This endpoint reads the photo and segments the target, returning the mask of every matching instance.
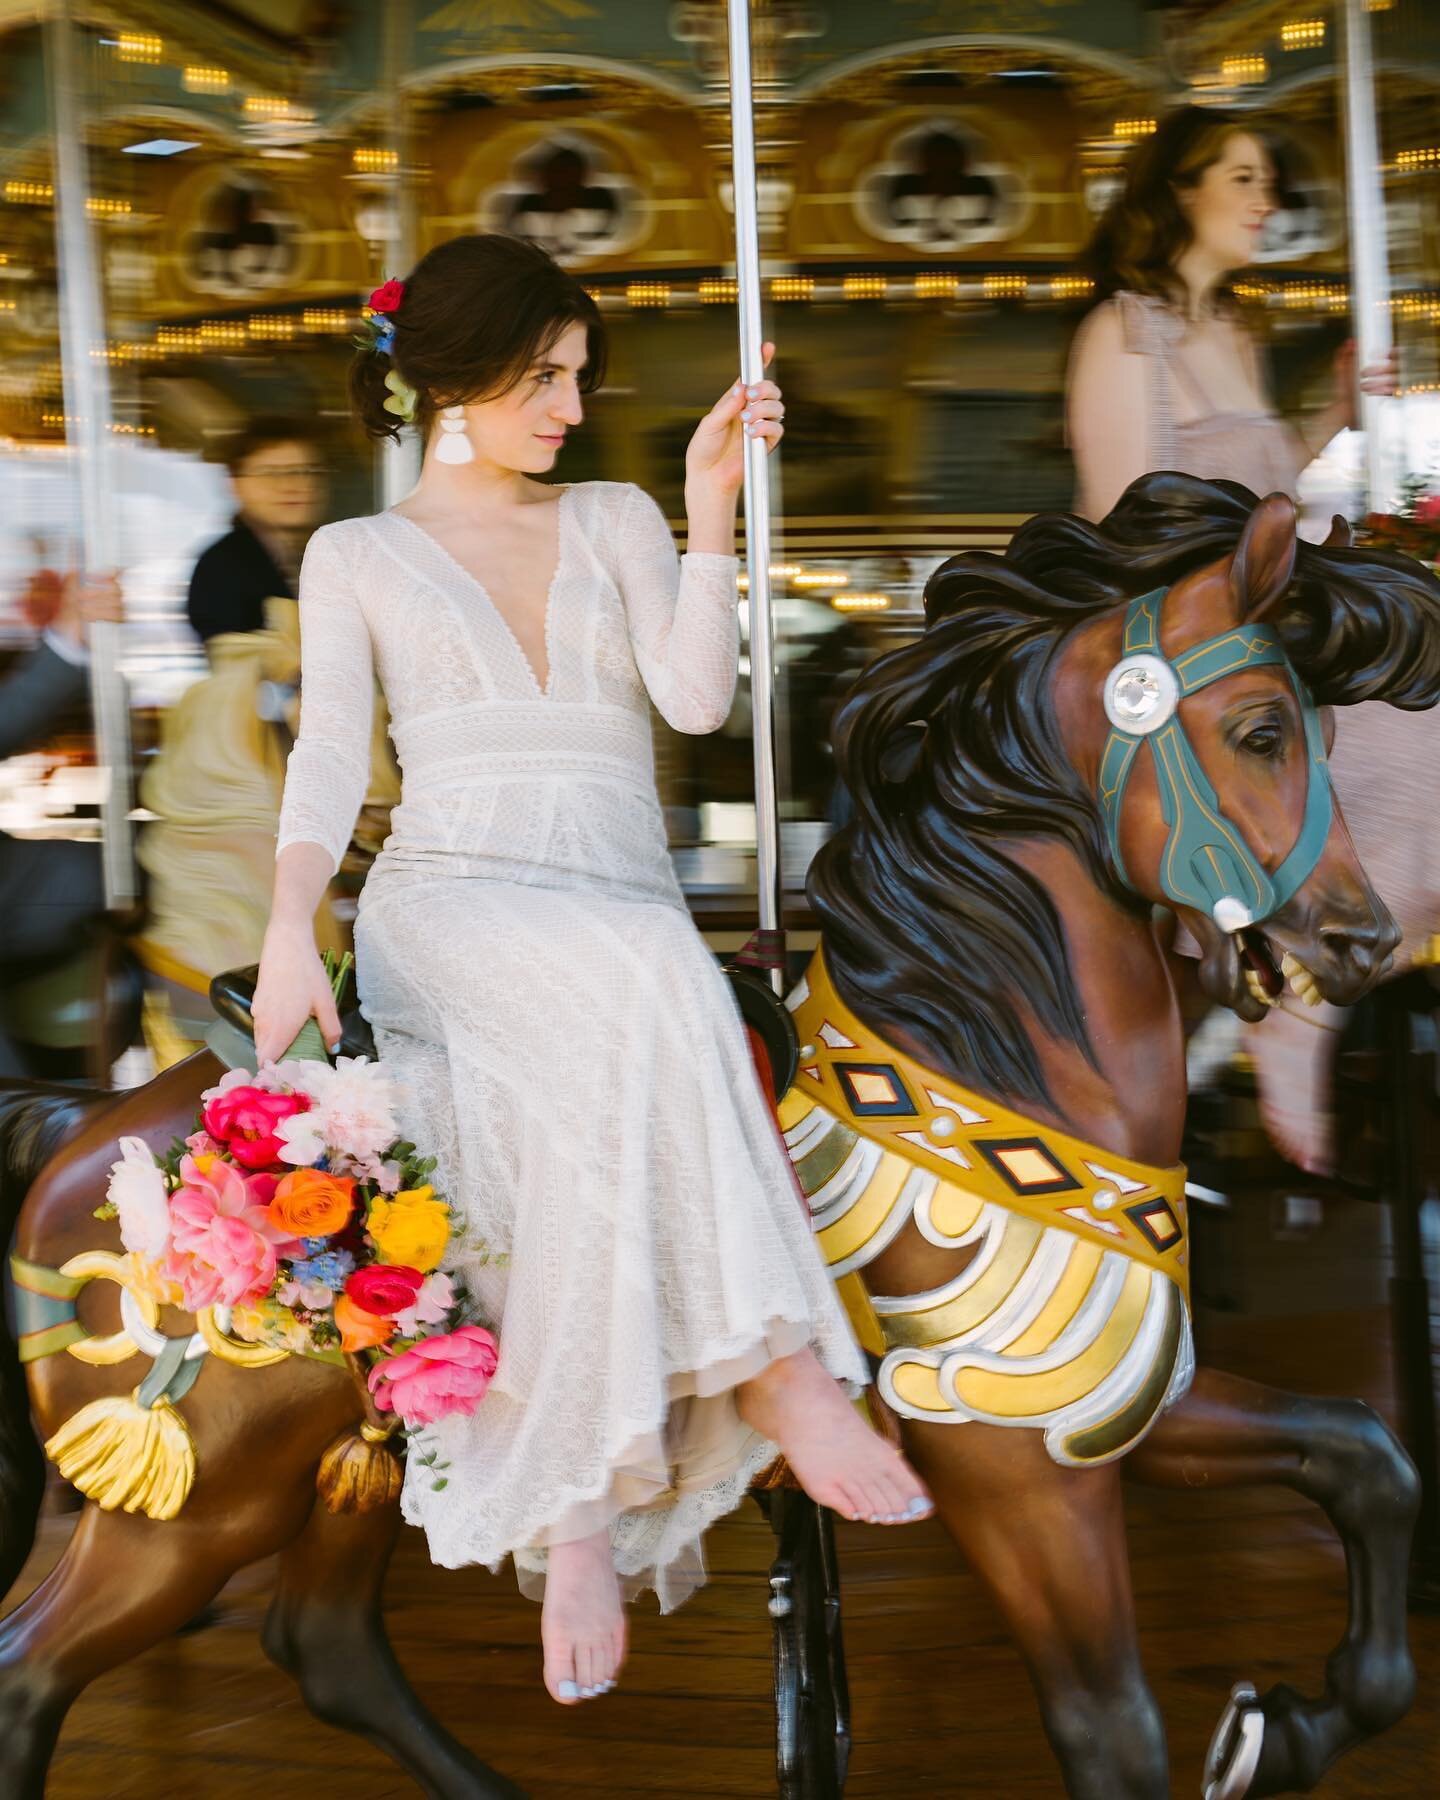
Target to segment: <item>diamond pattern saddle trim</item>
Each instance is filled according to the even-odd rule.
[[[827,1228],[835,1230],[835,1179],[849,1165],[858,1139],[937,1177],[937,1190],[926,1199],[925,1235],[940,1243],[957,1241],[974,1225],[979,1206],[989,1203],[1133,1259],[1168,1277],[1189,1298],[1185,1167],[1151,1168],[1027,1119],[896,1052],[851,1013],[836,993],[818,949],[805,977],[787,1000],[801,1041],[800,1072],[781,1105],[780,1122],[793,1151],[804,1144],[795,1166],[809,1195],[825,1187]],[[878,1255],[888,1215],[858,1238],[859,1221],[824,1247],[852,1269]],[[852,1209],[874,1210],[867,1190],[852,1194]],[[811,1115],[817,1106],[833,1121],[827,1131]],[[887,1178],[878,1163],[871,1171],[870,1182]]]
[[[780,1123],[822,1247],[863,1345],[881,1360],[877,1384],[888,1403],[905,1417],[945,1423],[981,1422],[1042,1430],[1052,1458],[1070,1467],[1115,1459],[1142,1438],[1162,1409],[1185,1391],[1191,1377],[1184,1169],[1151,1169],[1026,1119],[897,1054],[843,1006],[818,953],[788,1003],[801,1038],[800,1073],[780,1106]],[[974,1255],[952,1280],[926,1293],[871,1294],[862,1272],[911,1222],[926,1240],[942,1248],[974,1247]]]

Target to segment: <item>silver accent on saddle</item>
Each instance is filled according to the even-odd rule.
[[[1145,653],[1136,653],[1122,658],[1111,671],[1105,682],[1103,700],[1106,716],[1115,729],[1132,735],[1145,736],[1159,730],[1174,717],[1181,696],[1178,679],[1171,665],[1160,657]]]

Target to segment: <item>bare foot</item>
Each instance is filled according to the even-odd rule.
[[[586,1538],[550,1547],[542,1617],[545,1686],[555,1700],[569,1706],[612,1690],[626,1651],[626,1625],[608,1534],[604,1530]]]
[[[774,1362],[736,1391],[740,1416],[765,1438],[778,1445],[802,1487],[813,1499],[850,1519],[874,1523],[908,1523],[929,1516],[934,1508],[924,1484],[897,1449],[866,1425],[837,1382],[827,1374],[812,1350],[808,1349]]]

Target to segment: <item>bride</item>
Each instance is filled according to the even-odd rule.
[[[679,560],[660,508],[633,484],[545,482],[604,370],[602,321],[586,290],[536,247],[499,235],[452,239],[372,297],[377,341],[356,356],[350,392],[362,424],[377,438],[413,419],[427,446],[419,485],[398,507],[323,527],[310,541],[301,575],[302,701],[299,735],[288,764],[272,905],[254,1004],[258,1056],[277,1059],[312,1014],[333,1044],[339,1024],[314,939],[314,914],[349,836],[366,787],[373,675],[387,696],[404,793],[360,900],[355,932],[359,997],[381,1056],[404,1086],[403,1133],[438,1154],[437,1184],[462,1218],[454,1267],[501,1340],[499,1371],[476,1413],[431,1428],[426,1463],[411,1458],[403,1505],[443,1566],[513,1560],[523,1589],[541,1597],[545,1685],[565,1704],[610,1690],[625,1655],[624,1599],[650,1586],[668,1611],[702,1581],[701,1537],[780,1449],[812,1497],[852,1519],[898,1523],[930,1512],[923,1484],[850,1404],[867,1372],[815,1246],[726,981],[691,922],[670,863],[655,787],[647,699],[680,731],[713,732],[729,713],[739,660],[734,534],[745,434],[778,443],[784,409],[775,383],[731,387],[699,423],[686,454],[687,555]]]

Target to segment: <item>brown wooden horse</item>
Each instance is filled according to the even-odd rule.
[[[1237,1690],[1212,1746],[1207,1792],[1218,1800],[1310,1789],[1337,1755],[1404,1714],[1415,1683],[1406,1641],[1405,1575],[1418,1489],[1413,1466],[1380,1418],[1358,1401],[1299,1398],[1206,1370],[1192,1373],[1181,1140],[1186,1096],[1182,1019],[1152,906],[1176,907],[1200,944],[1199,980],[1213,1000],[1257,1021],[1282,982],[1350,1004],[1385,973],[1398,938],[1329,802],[1321,721],[1310,704],[1380,699],[1419,709],[1440,698],[1440,583],[1408,559],[1353,549],[1341,524],[1325,547],[1296,543],[1294,507],[1229,485],[1160,474],[1136,483],[1100,528],[1064,517],[1032,520],[1004,555],[953,558],[928,583],[926,634],[869,667],[837,717],[836,763],[853,811],[810,875],[824,945],[791,1003],[801,1036],[800,1074],[780,1113],[825,1249],[946,1526],[994,1597],[1026,1659],[1070,1794],[1092,1800],[1157,1800],[1169,1791],[1163,1722],[1142,1674],[1119,1489],[1122,1475],[1174,1489],[1283,1483],[1319,1503],[1342,1537],[1350,1573],[1350,1618],[1317,1697]]]
[[[1165,652],[1273,611],[1297,667],[1321,700],[1430,705],[1440,693],[1440,589],[1409,562],[1295,545],[1292,510],[1228,488],[1157,476],[1135,486],[1101,532],[1065,518],[1034,522],[1003,559],[958,558],[932,582],[925,639],[874,667],[843,712],[838,750],[856,819],[823,858],[813,885],[838,1000],[884,1047],[875,1067],[851,1071],[858,1141],[884,1117],[884,1082],[904,1065],[1032,1120],[1036,1143],[989,1147],[999,1171],[1028,1178],[1065,1133],[1093,1147],[1115,1182],[1085,1188],[1086,1203],[1143,1216],[1158,1247],[1137,1263],[1170,1361],[1125,1462],[1142,1477],[1177,1485],[1285,1480],[1325,1505],[1344,1537],[1352,1571],[1352,1621],[1315,1702],[1283,1690],[1265,1700],[1263,1743],[1241,1716],[1220,1747],[1218,1793],[1239,1794],[1234,1771],[1258,1756],[1253,1794],[1310,1785],[1336,1753],[1405,1710],[1413,1680],[1404,1637],[1403,1570],[1415,1501],[1414,1472],[1377,1418],[1355,1404],[1302,1401],[1203,1374],[1180,1402],[1189,1332],[1171,1299],[1177,1248],[1159,1213],[1132,1205],[1125,1170],[1175,1164],[1185,1103],[1181,1030],[1170,976],[1144,901],[1119,881],[1094,800],[1104,739],[1101,680],[1117,659],[1128,599],[1166,582]],[[69,1704],[91,1679],[175,1631],[245,1563],[279,1552],[282,1570],[263,1640],[321,1718],[371,1738],[441,1797],[517,1793],[441,1728],[408,1687],[387,1645],[378,1601],[398,1511],[332,1515],[315,1497],[324,1450],[361,1417],[355,1386],[338,1371],[294,1357],[267,1368],[239,1368],[212,1352],[182,1410],[195,1442],[195,1482],[177,1516],[161,1520],[89,1504],[55,1572],[0,1624],[0,1793],[35,1800]],[[1060,1426],[1065,1467],[1048,1450],[1052,1432],[923,1414],[949,1363],[921,1335],[918,1381],[888,1388],[948,1525],[1001,1602],[1035,1674],[1045,1719],[1073,1793],[1111,1800],[1166,1792],[1163,1731],[1139,1669],[1114,1461],[1085,1448],[1119,1429],[1114,1419]],[[162,1149],[186,1130],[221,1064],[201,1053],[133,1093],[90,1096],[20,1087],[0,1097],[0,1201],[33,1284],[117,1241],[92,1215],[122,1134]],[[127,1355],[115,1282],[89,1278],[69,1303],[63,1275],[19,1323],[30,1350],[59,1346],[23,1367],[8,1343],[0,1357],[0,1578],[7,1588],[28,1555],[44,1481],[30,1413],[46,1438],[101,1395],[128,1396],[147,1365]],[[1241,940],[1196,914],[1204,981],[1239,1012],[1261,1012],[1241,972],[1242,951],[1271,982],[1270,945],[1296,954],[1329,998],[1352,999],[1381,974],[1394,933],[1362,878],[1337,815],[1313,871],[1283,912]],[[1222,679],[1183,703],[1190,737],[1261,862],[1277,871],[1308,807],[1298,699],[1286,672],[1272,664]],[[862,1276],[872,1298],[861,1326],[889,1362],[888,1332],[921,1298],[965,1284],[977,1262],[923,1167]],[[1153,898],[1165,837],[1159,784],[1149,764],[1133,770],[1121,828],[1124,864],[1141,895]],[[808,1043],[796,1091],[834,1077],[841,1047]],[[924,1125],[942,1152],[985,1138],[962,1110],[947,1142],[941,1108]],[[157,1320],[165,1336],[187,1338],[194,1322],[179,1313]],[[99,1361],[66,1353],[108,1339]],[[1042,1234],[1017,1197],[1013,1216]]]

